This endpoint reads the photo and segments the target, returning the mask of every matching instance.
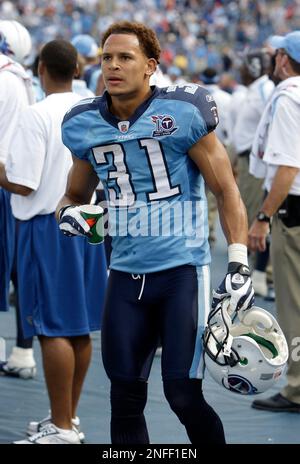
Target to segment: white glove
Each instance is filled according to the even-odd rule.
[[[82,216],[80,212],[80,207],[73,205],[69,205],[62,208],[59,212],[59,227],[62,232],[67,236],[91,236],[90,227]]]
[[[231,262],[228,266],[228,272],[216,291],[213,292],[212,308],[215,308],[220,301],[227,297],[230,297],[230,306],[232,311],[246,310],[253,306],[254,302],[254,290],[252,286],[252,283],[248,266],[235,262]]]

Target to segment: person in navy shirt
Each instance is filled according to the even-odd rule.
[[[247,265],[247,223],[244,206],[235,183],[227,153],[213,132],[219,120],[215,102],[207,90],[195,84],[162,88],[150,87],[149,80],[159,62],[160,46],[154,31],[139,23],[119,22],[109,27],[102,39],[102,69],[106,90],[102,97],[81,101],[66,114],[62,126],[63,143],[73,152],[73,166],[70,171],[67,189],[57,208],[59,227],[67,235],[90,235],[90,228],[80,215],[80,205],[88,202],[100,179],[103,184],[108,204],[112,251],[109,280],[102,326],[102,354],[104,366],[111,383],[111,439],[113,444],[149,444],[148,432],[143,412],[147,399],[147,383],[153,358],[160,337],[162,346],[162,372],[164,391],[170,406],[184,426],[192,443],[225,443],[222,423],[215,411],[206,402],[202,394],[203,362],[202,336],[210,307],[210,284],[209,265],[211,260],[208,239],[207,206],[204,181],[217,197],[223,230],[228,242],[229,264],[226,277],[214,295],[213,305],[229,295],[233,309],[245,309],[252,305],[253,293]]]

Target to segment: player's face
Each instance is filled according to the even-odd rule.
[[[130,34],[113,34],[108,37],[103,47],[102,66],[103,77],[106,88],[111,96],[126,96],[137,93],[148,86],[148,77],[154,72],[156,64],[155,59],[148,59],[144,54],[140,46],[137,36]]]

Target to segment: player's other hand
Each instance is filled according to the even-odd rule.
[[[73,205],[69,205],[62,208],[59,213],[59,227],[63,234],[67,236],[91,236],[92,234],[90,230],[90,226],[88,224],[82,216],[80,212],[80,207]]]

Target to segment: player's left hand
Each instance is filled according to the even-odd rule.
[[[228,272],[222,282],[217,289],[213,291],[212,308],[215,308],[220,301],[227,297],[230,297],[230,305],[232,311],[246,310],[253,306],[254,302],[254,291],[248,266],[240,263],[234,263],[230,262],[228,266]]]

